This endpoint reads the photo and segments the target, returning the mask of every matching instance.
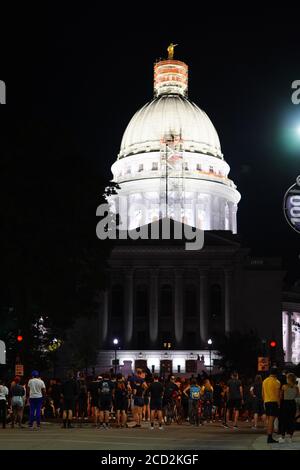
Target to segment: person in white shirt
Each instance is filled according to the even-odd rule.
[[[8,388],[4,385],[2,380],[0,380],[0,421],[2,421],[2,427],[5,428],[6,426],[7,404],[7,398],[9,393]]]
[[[29,399],[30,409],[29,428],[33,428],[34,419],[36,420],[38,429],[40,428],[41,408],[43,400],[46,390],[45,383],[39,377],[39,371],[32,371],[32,378],[28,382]]]

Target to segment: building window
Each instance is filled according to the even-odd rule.
[[[184,170],[188,171],[189,169],[188,162],[184,162]]]
[[[152,165],[152,170],[154,171],[158,170],[158,163],[157,162],[153,162]]]
[[[222,293],[220,285],[216,284],[215,284],[210,287],[210,308],[211,318],[214,319],[219,319],[222,315]]]
[[[197,171],[201,171],[202,169],[200,164],[198,163],[196,167]]]
[[[139,172],[143,171],[143,164],[139,164],[138,172],[139,170]]]
[[[214,173],[214,169],[212,165],[209,166],[209,171],[210,173]]]
[[[131,168],[129,167],[127,167],[126,172],[126,174],[131,174]]]
[[[172,317],[173,313],[173,302],[172,289],[170,285],[164,285],[161,287],[160,304],[160,315],[163,317]]]
[[[111,294],[111,313],[113,317],[121,318],[123,317],[124,299],[124,293],[123,286],[121,285],[116,285],[112,287]]]
[[[185,287],[185,316],[188,318],[193,318],[197,316],[198,307],[197,298],[197,291],[195,286],[194,285],[190,285]]]
[[[148,290],[147,286],[143,285],[141,285],[137,287],[136,292],[136,305],[135,307],[136,317],[147,318],[148,314],[148,304],[149,306],[148,297]]]

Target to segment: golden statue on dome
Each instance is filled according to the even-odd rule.
[[[167,49],[168,55],[168,60],[173,60],[174,54],[174,48],[179,44],[175,44],[171,43],[170,44]]]

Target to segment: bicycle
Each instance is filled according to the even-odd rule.
[[[166,425],[169,425],[173,422],[171,421],[176,421],[176,403],[171,399],[169,400],[168,400],[164,408],[164,420]]]

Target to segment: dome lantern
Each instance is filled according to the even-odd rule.
[[[176,60],[170,59],[165,60],[158,61],[154,66],[154,93],[155,97],[159,96],[163,94],[178,94],[186,97],[188,88],[188,66],[184,62]]]

